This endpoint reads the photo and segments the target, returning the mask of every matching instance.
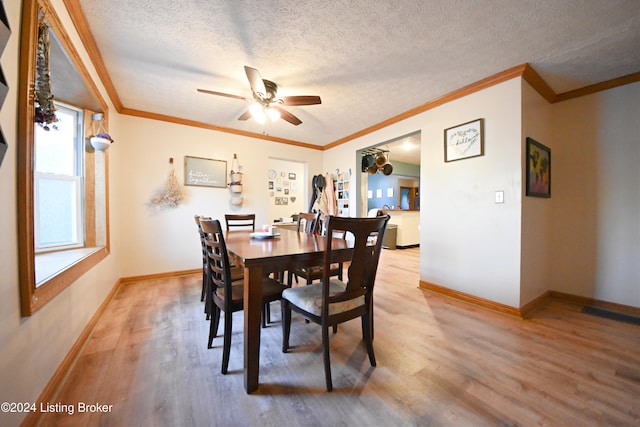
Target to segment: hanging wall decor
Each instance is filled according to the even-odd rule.
[[[242,170],[242,166],[240,166],[238,161],[237,154],[234,153],[234,157],[232,161],[230,175],[229,173],[230,180],[229,184],[230,194],[230,201],[232,205],[237,206],[241,206],[243,203],[243,186],[242,181],[243,175]]]
[[[444,158],[445,162],[449,162],[484,155],[484,119],[480,118],[473,121],[458,125],[444,130]]]
[[[50,70],[50,63],[49,56],[50,52],[49,27],[45,21],[40,21],[38,29],[38,36],[36,62],[36,74],[34,90],[35,100],[35,122],[41,126],[44,130],[57,129],[55,124],[58,120],[55,114],[54,97],[51,91]]]
[[[536,197],[551,198],[551,152],[550,148],[527,136],[526,141],[526,195]]]
[[[163,191],[159,193],[156,197],[152,198],[151,202],[156,205],[170,207],[176,207],[181,204],[186,195],[183,187],[179,182],[175,174],[173,166],[173,157],[169,161],[172,166],[171,170]]]
[[[223,160],[195,157],[189,156],[185,156],[185,165],[184,169],[185,175],[184,179],[185,185],[191,186],[214,187],[222,188],[226,187],[226,180],[227,162]]]

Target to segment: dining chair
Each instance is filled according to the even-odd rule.
[[[242,228],[248,229],[250,227],[251,231],[255,231],[255,214],[225,214],[225,219],[226,227],[228,231],[232,231],[233,229]],[[263,317],[262,322],[262,326],[266,328],[266,324],[271,322],[271,314],[270,307],[268,304],[266,307],[266,316]],[[235,264],[240,265],[241,261],[232,256],[231,262]],[[275,273],[276,278],[278,277],[282,278],[284,276],[278,276],[278,274],[284,274],[282,273]]]
[[[288,273],[288,283],[291,287],[293,279],[297,283],[299,277],[306,280],[307,285],[312,283],[314,280],[318,280],[322,278],[323,266],[315,265],[310,265],[296,268]],[[305,213],[300,212],[298,219],[298,226],[297,231],[300,232],[321,234],[322,230],[327,227],[322,225],[320,219],[319,214]],[[335,263],[330,265],[330,276],[337,276],[339,280],[343,280],[343,263]],[[334,237],[340,237],[344,238],[344,233],[334,231]]]
[[[202,282],[201,301],[204,301],[205,295],[205,288],[207,280],[207,256],[205,240],[205,235],[200,224],[200,219],[212,219],[207,217],[202,217],[199,215],[195,215],[194,218],[197,225],[199,235],[201,244],[202,257],[203,269]],[[208,313],[207,318],[208,320]]]
[[[242,228],[246,228],[250,227],[252,231],[255,231],[255,214],[225,214],[226,229],[230,231],[233,229]]]
[[[207,284],[209,281],[209,273],[208,258],[206,244],[206,234],[203,230],[200,221],[203,220],[211,220],[211,217],[195,215],[194,217],[197,225],[202,247],[203,269],[201,300],[205,302],[204,311],[206,315],[206,320],[210,320],[211,310],[211,303],[210,299],[206,299],[206,292]],[[231,263],[231,268],[232,280],[241,280],[244,276],[244,269],[239,265]]]
[[[213,308],[208,340],[208,348],[212,348],[213,339],[217,336],[217,332],[222,311],[224,315],[223,356],[221,374],[226,374],[228,370],[232,333],[232,313],[243,310],[244,304],[244,280],[233,280],[223,231],[219,220],[202,220],[201,224],[206,236],[205,240],[207,245],[208,263],[210,270],[210,286],[208,286],[207,297],[211,300]],[[276,280],[264,276],[262,284],[263,303],[262,318],[266,315],[264,306],[272,301],[281,300],[282,291],[287,287]]]
[[[316,233],[319,228],[319,213],[311,213],[299,212],[297,220],[297,231],[300,232],[310,233],[311,234]]]
[[[323,261],[324,268],[321,282],[305,286],[287,288],[282,292],[282,309],[283,347],[284,354],[288,351],[291,325],[291,312],[294,311],[306,319],[322,326],[322,341],[326,388],[328,392],[333,389],[331,374],[329,352],[329,328],[352,319],[361,317],[363,339],[366,345],[371,366],[376,366],[373,344],[373,292],[378,263],[382,246],[382,238],[370,239],[371,235],[382,236],[390,216],[386,215],[381,217],[367,218],[346,218],[330,216],[328,220]],[[353,239],[353,249],[347,274],[347,281],[331,279],[329,266],[336,261],[338,252],[333,250],[331,237],[334,230],[342,230],[348,235],[347,240]]]

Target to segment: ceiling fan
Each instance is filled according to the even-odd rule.
[[[302,123],[300,119],[280,106],[299,106],[321,104],[320,96],[278,96],[277,93],[278,88],[277,84],[269,80],[263,79],[257,69],[246,66],[244,68],[251,87],[254,103],[244,112],[238,118],[238,120],[246,120],[253,116],[259,122],[264,123],[267,119],[274,121],[281,117],[284,120],[296,126]],[[203,89],[196,89],[200,92],[220,96],[248,101],[252,101],[246,97]]]

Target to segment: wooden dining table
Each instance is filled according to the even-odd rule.
[[[297,267],[322,264],[325,247],[324,237],[317,235],[282,229],[278,236],[267,238],[252,238],[249,231],[226,231],[225,240],[228,252],[236,257],[244,266],[244,383],[246,392],[250,393],[258,389],[259,381],[260,337],[262,297],[262,279],[265,275],[289,270]],[[347,262],[352,250],[349,241],[336,237],[332,242],[332,247],[337,256]]]

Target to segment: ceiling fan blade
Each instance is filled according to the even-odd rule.
[[[220,96],[232,98],[236,99],[247,100],[247,98],[242,96],[235,95],[219,92],[203,89],[197,89],[198,92],[200,92],[208,94]]]
[[[247,108],[238,118],[238,120],[248,120],[251,116],[250,110],[248,109]]]
[[[245,72],[249,81],[251,88],[254,93],[259,94],[261,98],[265,97],[267,92],[262,78],[260,74],[257,69],[251,67],[245,66]]]
[[[292,106],[299,106],[310,105],[321,104],[321,100],[319,96],[285,96],[280,98],[283,100],[283,105]]]
[[[276,106],[275,106],[270,107],[275,109],[279,112],[282,119],[296,126],[302,123],[302,122],[299,118],[287,111],[280,107]]]

